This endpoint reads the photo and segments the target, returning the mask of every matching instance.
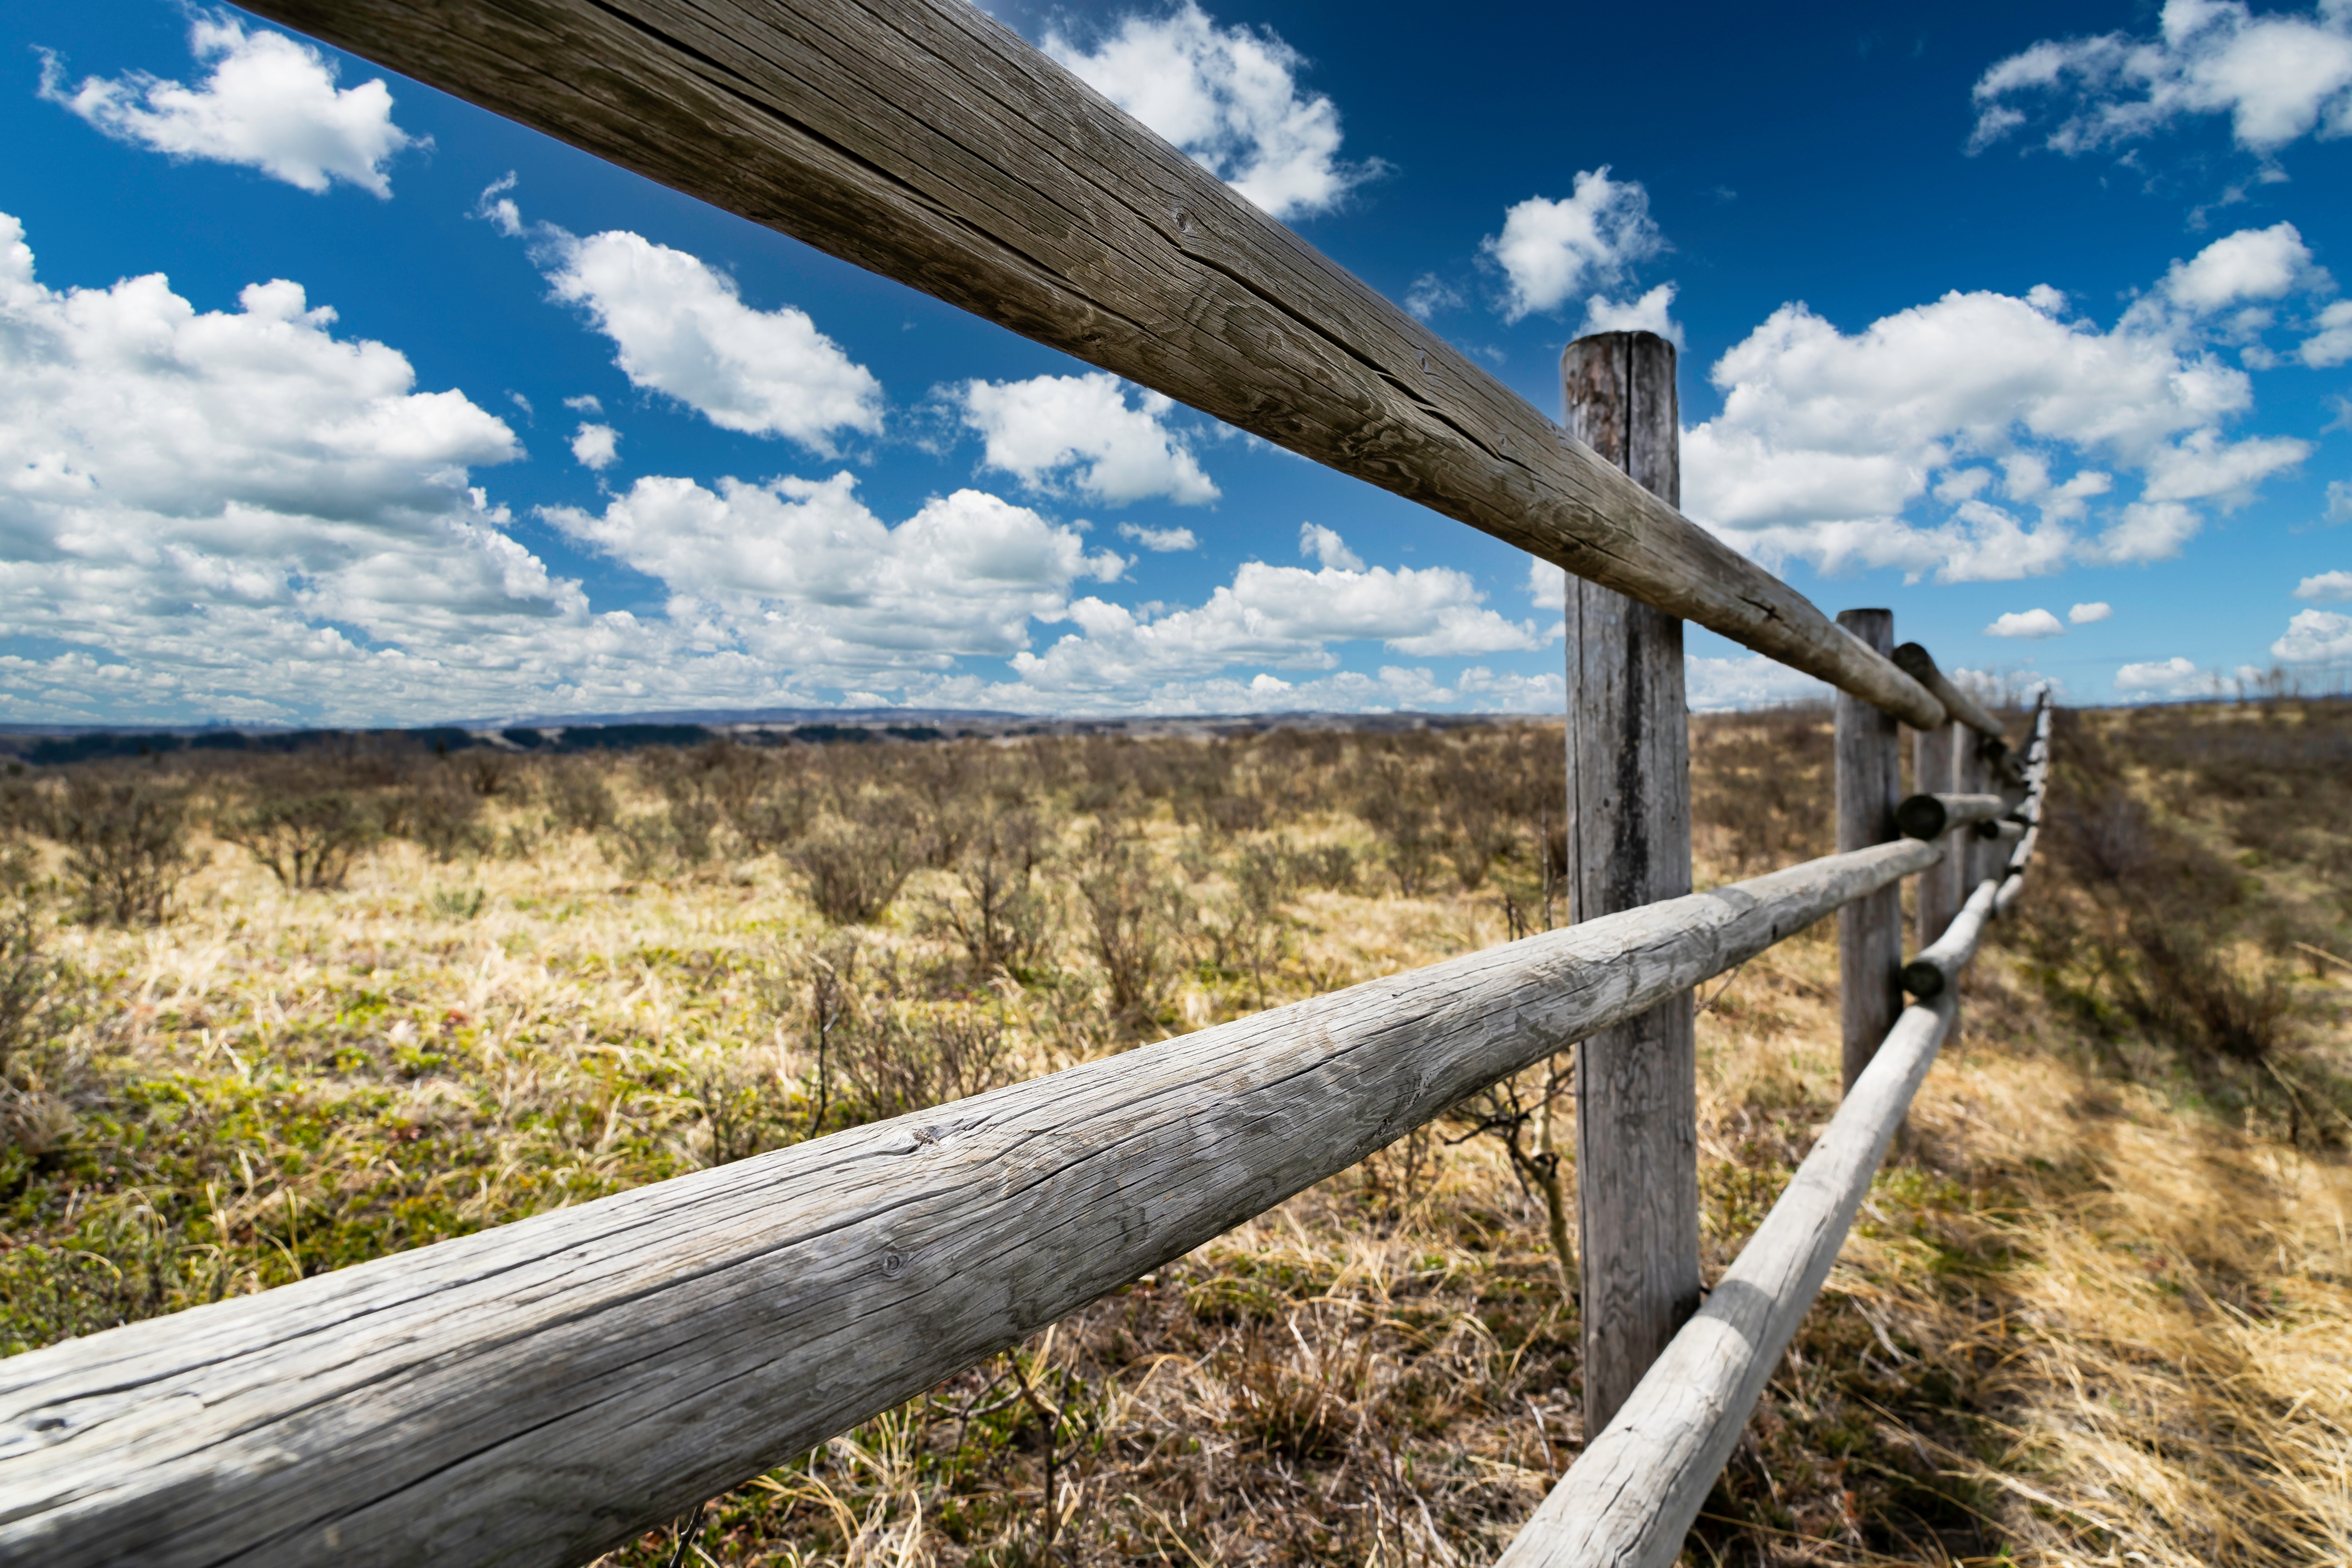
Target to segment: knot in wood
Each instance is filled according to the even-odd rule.
[[[883,1253],[880,1262],[880,1270],[885,1279],[894,1279],[899,1278],[905,1271],[908,1260],[905,1255],[895,1250]]]

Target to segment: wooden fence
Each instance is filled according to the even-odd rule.
[[[1988,922],[2014,902],[2037,840],[2049,755],[2046,698],[2017,765],[1996,721],[1874,610],[1828,616],[1681,515],[1672,346],[1643,333],[1580,341],[1563,362],[1563,428],[976,9],[950,0],[268,0],[252,8],[950,301],[1530,550],[1570,570],[1571,926],[954,1103],[247,1297],[0,1361],[0,1557],[45,1563],[576,1563],[909,1398],[1358,1161],[1501,1079],[1576,1045],[1589,1443],[1503,1560],[1526,1564],[1668,1563],[1819,1287],[1914,1093],[1959,1018],[1959,979]],[[1709,1291],[1697,1273],[1690,991],[1832,912],[1840,918],[1845,1102],[1748,1247]],[[1837,688],[1838,854],[1743,882],[1691,893],[1681,620],[1695,620]],[[1898,884],[1916,874],[1917,956],[1904,964]],[[1916,799],[1897,802],[1899,722],[1914,728]]]

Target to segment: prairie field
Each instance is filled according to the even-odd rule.
[[[0,1355],[247,1292],[905,1112],[1559,924],[1559,728],[1499,722],[1434,731],[1270,730],[1203,738],[1043,735],[550,752],[362,737],[294,752],[188,750],[0,776]],[[2055,715],[2051,813],[2027,894],[1970,973],[1960,1033],[1935,1068],[1840,1260],[1688,1541],[1687,1563],[2305,1564],[2352,1557],[2352,702],[2277,700]],[[976,1565],[1339,1563],[1414,1568],[1490,1562],[1582,1444],[1575,1269],[1553,1245],[1555,1207],[1574,1213],[1570,1059],[1561,1057],[999,1357],[612,1554],[612,1563]],[[1740,1247],[1836,1107],[1839,1054],[1833,921],[1704,987],[1699,1026],[1704,1267],[1711,1279]],[[1695,720],[1693,791],[1702,888],[1831,851],[1829,716],[1801,709]]]

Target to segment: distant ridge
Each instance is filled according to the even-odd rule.
[[[866,708],[778,708],[677,710],[604,713],[528,716],[492,720],[452,720],[443,727],[478,731],[514,729],[552,729],[632,724],[697,724],[715,728],[761,725],[984,722],[999,723],[1028,721],[1039,717],[1009,710],[873,707]]]
[[[1116,735],[1210,738],[1297,729],[1377,732],[1470,727],[1551,717],[1519,714],[1290,712],[1222,715],[1064,717],[988,710],[869,708],[666,710],[635,714],[538,717],[403,728],[309,728],[221,725],[49,725],[0,722],[0,757],[15,764],[53,765],[182,752],[289,752],[360,741],[449,752],[480,746],[510,752],[610,750],[653,745],[688,746],[726,736],[753,744],[898,743],[1025,736]]]

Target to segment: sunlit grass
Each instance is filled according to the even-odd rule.
[[[169,922],[132,931],[73,924],[58,847],[34,842],[30,896],[64,1010],[8,1063],[0,1172],[0,1349],[8,1352],[312,1274],[802,1140],[977,1072],[1002,1082],[1498,942],[1543,901],[1538,799],[1556,788],[1558,731],[1488,730],[1422,742],[1072,743],[1061,751],[909,746],[856,757],[832,809],[898,824],[919,864],[877,923],[833,928],[806,901],[786,839],[757,855],[723,826],[701,861],[659,835],[677,771],[617,758],[597,763],[641,843],[556,824],[557,781],[524,770],[457,834],[377,843],[336,889],[290,893],[245,851],[203,835]],[[2248,979],[2287,986],[2292,1005],[2268,1056],[2238,1061],[2132,1017],[2082,932],[2102,930],[2084,870],[2052,833],[2025,923],[2002,931],[1971,981],[1961,1041],[1937,1068],[1842,1259],[1693,1536],[1690,1562],[2305,1563],[2352,1553],[2352,1183],[2342,1157],[2351,973],[2279,957],[2352,926],[2327,792],[2204,796],[2190,723],[2149,740],[2126,787],[2219,864],[2263,843],[2218,933]],[[1546,1252],[1543,1206],[1491,1139],[1442,1121],[908,1405],[713,1502],[695,1526],[698,1550],[717,1563],[1477,1562],[1491,1559],[1581,1444],[1577,1318]],[[1707,1277],[1737,1252],[1836,1106],[1835,951],[1822,927],[1712,984],[1700,1025],[1702,1194]],[[1801,715],[1707,721],[1696,747],[1703,886],[1825,847],[1825,725]],[[1044,816],[1045,955],[1017,974],[981,970],[940,912],[970,892],[938,837],[1016,806]],[[1081,897],[1097,820],[1115,820],[1180,901],[1157,908],[1167,964],[1120,1007]],[[814,1043],[827,972],[844,990],[820,1095]],[[1250,877],[1278,879],[1272,912],[1251,913]],[[2119,716],[2102,732],[2120,754],[2144,740]],[[666,1561],[667,1532],[616,1558]]]

